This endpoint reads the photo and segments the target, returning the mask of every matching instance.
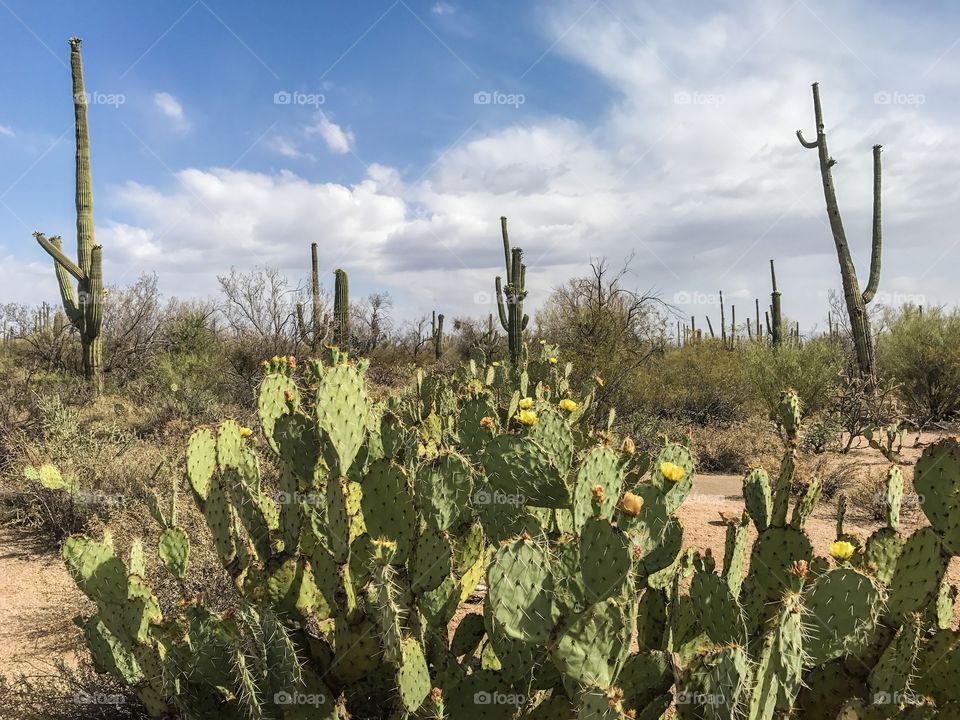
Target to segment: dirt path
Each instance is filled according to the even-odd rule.
[[[72,621],[79,608],[78,594],[58,554],[40,549],[29,537],[14,529],[0,528],[0,675],[11,676],[49,673],[58,658],[72,664],[80,639],[78,630]]]

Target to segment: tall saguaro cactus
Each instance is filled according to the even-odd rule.
[[[781,346],[782,341],[783,328],[781,298],[781,294],[778,290],[777,286],[774,263],[774,259],[770,259],[770,266],[772,287],[770,311],[767,317],[768,332],[771,339],[771,344],[775,347]]]
[[[507,229],[507,217],[501,217],[501,224],[507,282],[503,287],[501,275],[496,277],[495,285],[499,317],[502,325],[508,336],[508,346],[512,363],[516,365],[520,360],[523,348],[523,332],[527,326],[529,318],[523,311],[523,303],[526,296],[525,283],[526,266],[522,262],[523,249],[510,247]]]
[[[350,314],[348,277],[346,271],[338,268],[335,273],[334,316],[335,330],[334,341],[337,346],[346,350],[350,341]]]
[[[76,192],[77,264],[63,254],[60,236],[47,237],[38,231],[33,234],[36,240],[53,259],[59,289],[66,315],[77,330],[81,340],[84,377],[99,393],[103,388],[102,343],[101,333],[103,305],[102,246],[95,244],[94,236],[92,183],[87,115],[87,97],[85,91],[79,38],[70,38],[71,53],[71,67],[75,120],[76,154]],[[77,281],[77,289],[73,287],[70,276]]]
[[[818,150],[820,168],[829,221],[834,239],[841,272],[842,283],[858,365],[861,375],[868,378],[874,375],[875,370],[873,340],[866,306],[874,297],[879,283],[882,244],[881,215],[881,145],[873,145],[873,221],[870,272],[867,287],[861,292],[855,268],[845,234],[839,209],[831,169],[836,162],[829,154],[821,105],[818,82],[812,86],[817,137],[816,141],[807,141],[799,129],[796,134],[803,147]]]
[[[432,339],[434,347],[435,359],[439,361],[442,357],[444,348],[443,343],[443,334],[444,314],[438,314],[434,311],[432,315]]]
[[[318,245],[314,241],[311,245],[312,268],[311,273],[311,300],[312,306],[309,327],[306,321],[303,305],[298,303],[296,307],[296,314],[298,329],[303,342],[314,352],[321,347],[325,338],[324,325],[320,293],[320,287],[318,261]]]

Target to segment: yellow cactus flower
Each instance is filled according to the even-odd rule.
[[[576,410],[578,406],[576,402],[568,398],[563,398],[559,403],[559,407],[563,410],[568,412],[572,412]]]
[[[246,438],[250,437],[253,433],[253,429],[246,427],[240,427],[239,433],[241,437]]]
[[[829,551],[832,557],[840,561],[845,561],[851,558],[855,551],[854,545],[850,542],[840,540],[842,541],[836,541],[830,544]]]
[[[621,500],[621,507],[626,514],[633,516],[639,515],[643,506],[643,498],[631,492],[625,492]]]
[[[533,426],[537,421],[537,416],[535,412],[531,410],[521,410],[518,414],[517,418],[520,423],[526,426]]]
[[[660,464],[660,472],[666,479],[672,482],[677,482],[684,478],[685,472],[681,466],[671,462],[664,462]]]
[[[534,403],[533,399],[529,397],[525,397],[519,400],[519,408],[522,410],[529,410],[533,407]]]
[[[549,363],[552,364],[557,364],[558,360],[556,357],[550,357],[549,359]]]

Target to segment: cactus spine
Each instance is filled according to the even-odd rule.
[[[508,346],[512,363],[516,365],[520,363],[523,347],[523,332],[527,326],[529,318],[523,311],[523,303],[527,293],[525,289],[525,279],[526,267],[522,261],[523,252],[521,248],[510,248],[507,229],[507,217],[501,217],[501,225],[507,282],[504,288],[500,275],[496,277],[495,285],[499,317],[502,325],[508,336]]]
[[[348,277],[346,271],[338,268],[335,273],[334,320],[335,324],[334,333],[334,341],[337,346],[344,349],[348,347],[350,340],[350,317],[349,296]]]
[[[102,246],[95,244],[94,236],[92,184],[87,116],[87,100],[84,86],[80,38],[70,38],[71,54],[71,67],[75,120],[76,154],[76,191],[77,263],[72,262],[62,251],[61,238],[56,235],[48,239],[40,232],[33,233],[36,240],[53,259],[60,293],[66,315],[79,334],[81,342],[84,378],[100,393],[103,388],[102,338],[101,334],[103,303]],[[78,281],[75,292],[69,276]]]
[[[832,167],[836,162],[829,154],[819,92],[819,83],[814,83],[812,87],[817,137],[816,141],[807,141],[799,129],[796,134],[803,148],[818,150],[820,169],[829,222],[834,239],[839,262],[843,289],[858,366],[862,376],[872,378],[875,373],[873,339],[866,306],[873,299],[878,288],[881,264],[882,239],[881,216],[881,145],[873,145],[873,215],[870,271],[867,286],[861,294],[859,283],[842,222],[832,176]]]
[[[438,314],[434,311],[432,315],[432,338],[434,347],[435,359],[440,360],[443,354],[443,332],[444,314]]]

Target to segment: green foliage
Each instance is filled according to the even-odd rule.
[[[788,387],[796,390],[805,413],[812,414],[828,408],[841,371],[844,366],[844,357],[840,348],[827,338],[817,338],[801,345],[786,343],[775,348],[761,343],[746,344],[744,348],[745,371],[751,380],[756,397],[762,407],[771,412],[776,408],[781,390]]]
[[[886,329],[879,337],[877,344],[877,361],[879,374],[896,382],[901,396],[911,417],[920,424],[948,419],[960,411],[960,311],[937,308],[925,308],[921,310],[911,305],[887,312],[885,319]]]

